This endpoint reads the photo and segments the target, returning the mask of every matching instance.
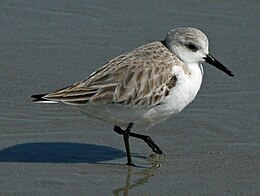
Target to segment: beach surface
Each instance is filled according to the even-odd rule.
[[[259,33],[260,1],[194,1],[190,0],[144,1],[86,1],[82,0],[44,1],[11,0],[0,2],[0,97],[0,195],[260,195],[260,105]],[[231,78],[208,64],[203,65],[205,72],[202,87],[194,102],[178,115],[164,123],[146,130],[132,128],[134,132],[150,135],[164,152],[165,156],[156,156],[143,141],[132,138],[130,142],[133,161],[139,167],[129,167],[125,165],[126,161],[123,139],[113,131],[113,126],[89,117],[70,107],[56,104],[46,105],[33,103],[30,96],[34,94],[49,92],[72,84],[85,78],[103,64],[112,58],[146,43],[156,40],[163,40],[168,31],[177,27],[188,27],[200,28],[208,37],[210,42],[210,53],[235,73],[235,77]]]

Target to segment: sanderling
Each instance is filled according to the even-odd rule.
[[[131,158],[129,144],[129,136],[144,140],[155,153],[162,154],[161,150],[153,141],[149,136],[134,133],[130,131],[133,125],[148,128],[165,120],[184,109],[189,103],[193,101],[202,83],[203,72],[203,68],[201,63],[206,62],[218,68],[230,76],[234,76],[234,74],[208,53],[208,40],[205,34],[199,30],[194,28],[177,28],[167,33],[166,38],[162,41],[156,41],[146,44],[112,59],[94,72],[86,79],[70,86],[53,92],[48,94],[40,94],[32,96],[35,102],[52,103],[62,103],[74,106],[87,115],[103,120],[114,125],[114,131],[123,135],[127,156],[127,165],[134,165]]]

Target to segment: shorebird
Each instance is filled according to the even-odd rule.
[[[134,137],[144,140],[155,153],[163,154],[162,150],[155,143],[149,136],[130,132],[133,126],[148,128],[164,121],[174,115],[182,111],[187,105],[193,101],[201,86],[203,75],[203,70],[202,63],[206,62],[225,72],[229,76],[234,77],[233,73],[210,54],[208,49],[209,43],[205,34],[200,30],[193,28],[178,28],[169,31],[163,41],[155,41],[141,46],[114,58],[99,68],[85,79],[70,86],[47,94],[43,94],[31,95],[35,102],[48,103],[62,103],[73,106],[88,115],[110,123],[114,125],[114,131],[119,134],[123,135],[127,157],[127,165],[133,166],[129,144],[129,137]]]

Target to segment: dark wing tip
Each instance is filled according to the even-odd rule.
[[[31,99],[32,97],[34,102],[42,101],[46,101],[46,99],[42,98],[47,94],[37,94],[35,95],[31,95]]]

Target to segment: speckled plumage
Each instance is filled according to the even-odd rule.
[[[148,128],[169,118],[174,114],[178,113],[190,103],[193,101],[201,85],[203,73],[203,68],[201,63],[207,61],[228,74],[232,75],[230,71],[210,55],[208,53],[208,40],[205,34],[199,30],[194,28],[177,28],[167,33],[166,37],[162,42],[158,41],[146,44],[126,53],[114,58],[99,68],[86,79],[63,89],[48,94],[34,95],[35,101],[40,102],[60,102],[74,106],[84,113],[93,117],[121,126],[125,127],[130,123]]]
[[[177,79],[171,72],[173,63],[177,66],[185,66],[181,61],[160,42],[156,41],[137,48],[130,52],[121,55],[111,60],[89,76],[87,79],[61,90],[49,94],[43,97],[54,101],[56,100],[71,104],[95,104],[99,103],[106,104],[120,104],[131,107],[151,107],[156,105],[168,95],[170,89],[174,87]]]
[[[205,34],[194,28],[178,28],[167,33],[166,37],[162,42],[156,41],[139,47],[130,52],[121,55],[111,60],[93,73],[86,79],[63,89],[47,94],[33,95],[34,101],[47,103],[60,102],[74,106],[84,113],[88,115],[110,123],[115,125],[113,130],[118,134],[123,135],[127,156],[127,165],[132,166],[134,165],[131,158],[129,143],[129,136],[144,140],[155,153],[163,154],[162,150],[153,141],[149,136],[138,134],[131,132],[132,125],[148,128],[167,119],[183,110],[189,103],[193,101],[199,90],[202,82],[203,72],[202,62],[207,62],[218,68],[231,76],[235,75],[208,53],[208,40]],[[125,127],[124,131],[121,127]]]

